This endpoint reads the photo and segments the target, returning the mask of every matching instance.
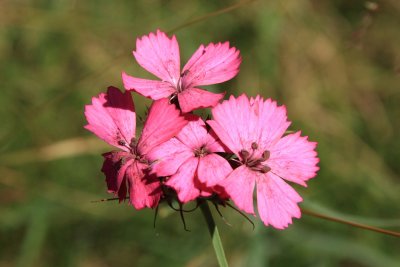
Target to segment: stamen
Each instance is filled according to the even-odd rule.
[[[270,157],[270,151],[266,150],[265,150],[262,155],[263,160],[265,161],[269,159]]]
[[[248,158],[249,158],[250,154],[247,150],[242,149],[239,153],[242,158],[244,162],[247,162]]]
[[[263,165],[260,169],[261,172],[263,173],[267,173],[272,170],[271,169],[269,166],[265,165]]]
[[[125,144],[127,143],[123,140],[119,140],[118,143],[118,145],[123,146],[127,145]]]
[[[181,73],[180,77],[182,78],[188,74],[190,72],[188,68],[186,71],[185,69],[185,71]]]
[[[194,150],[194,153],[196,157],[202,157],[206,156],[209,152],[207,150],[205,145],[204,145],[199,148]]]
[[[255,142],[254,141],[251,145],[251,147],[254,151],[255,150],[258,148],[258,144]]]

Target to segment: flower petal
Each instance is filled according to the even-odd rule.
[[[136,116],[131,94],[128,92],[123,93],[114,87],[109,87],[106,94],[102,93],[97,97],[92,97],[92,105],[85,105],[85,114],[88,124],[84,127],[109,144],[126,151],[130,150],[127,147],[135,136],[136,122]],[[125,144],[121,146],[121,142]]]
[[[132,90],[146,97],[156,100],[163,98],[166,98],[173,94],[176,90],[170,83],[162,81],[150,80],[132,77],[123,72],[122,77],[123,83],[126,90]]]
[[[215,132],[223,143],[233,152],[240,157],[239,152],[243,149],[248,151],[252,151],[252,144],[257,142],[258,148],[253,156],[258,157],[275,142],[282,136],[290,123],[286,119],[286,109],[283,107],[278,107],[277,104],[269,99],[265,100],[259,97],[250,99],[244,94],[236,99],[232,96],[227,100],[216,106],[212,110],[213,120],[206,121]]]
[[[187,113],[196,109],[203,108],[212,107],[218,104],[219,101],[224,98],[225,93],[214,93],[204,90],[196,88],[188,88],[178,94],[178,98],[179,104],[183,113]]]
[[[126,176],[129,182],[130,202],[137,210],[142,209],[146,207],[153,208],[157,206],[161,197],[162,193],[159,180],[155,175],[148,175],[146,172],[147,165],[136,162],[128,167],[126,171]]]
[[[257,182],[257,204],[260,217],[266,226],[271,225],[278,229],[283,229],[292,223],[292,218],[301,218],[301,213],[297,203],[302,201],[302,199],[293,188],[283,181],[282,179],[271,173],[267,173],[260,177]]]
[[[109,193],[113,193],[118,195],[120,201],[124,200],[126,196],[127,190],[125,175],[126,169],[132,164],[133,160],[125,160],[130,155],[126,152],[109,152],[103,154],[104,160],[103,165],[101,171],[105,174],[108,191]]]
[[[273,173],[287,180],[306,186],[305,181],[314,177],[319,169],[317,166],[318,160],[316,150],[315,152],[316,144],[317,143],[308,141],[306,137],[301,137],[299,132],[285,136],[280,140],[270,149],[270,158],[267,162],[267,165],[271,168]]]
[[[184,76],[182,81],[184,88],[188,88],[203,85],[217,84],[231,79],[237,75],[241,61],[240,52],[234,47],[230,48],[228,42],[220,43],[215,44],[211,43],[205,47],[202,44],[193,55],[184,67],[182,72]]]
[[[187,161],[181,165],[176,174],[172,176],[165,184],[175,189],[178,195],[179,200],[183,203],[188,202],[196,198],[200,195],[200,191],[196,181],[195,173],[197,169],[198,163],[198,159],[194,157],[187,159]]]
[[[216,154],[209,154],[199,158],[198,177],[199,181],[209,187],[213,186],[217,184],[223,180],[232,172],[232,168],[226,159]]]
[[[246,165],[242,165],[231,172],[229,176],[218,184],[224,188],[225,193],[227,193],[239,209],[251,214],[254,214],[253,197],[253,193],[258,173],[250,170]]]
[[[211,129],[208,134],[207,149],[210,152],[226,152],[231,153],[227,147],[221,142],[213,130]]]
[[[177,135],[182,128],[187,124],[187,119],[186,121],[182,115],[181,117],[180,111],[176,109],[174,105],[170,104],[167,99],[162,99],[160,100],[154,101],[149,110],[149,113],[144,125],[143,131],[138,143],[138,147],[141,155],[147,154],[150,150]]]
[[[205,145],[208,140],[207,136],[208,136],[207,130],[204,122],[201,117],[191,114],[186,114],[185,117],[189,122],[179,133],[176,138],[179,140],[189,148],[193,151],[194,150],[199,148]]]
[[[242,95],[236,99],[232,96],[227,100],[216,106],[212,110],[213,120],[208,120],[207,122],[211,127],[222,142],[233,152],[238,155],[240,150],[247,148],[247,145],[257,140],[247,140],[250,139],[255,139],[248,136],[250,131],[249,126],[250,123],[254,124],[254,120],[250,120],[250,113],[251,113],[249,101],[246,95]],[[253,126],[251,130],[255,130]]]
[[[158,30],[155,34],[151,32],[148,36],[144,35],[141,39],[139,37],[136,42],[136,51],[132,52],[139,65],[164,81],[166,81],[176,85],[180,76],[180,64],[179,45],[174,34],[170,40],[164,32]]]
[[[260,131],[258,133],[259,147],[258,151],[262,154],[265,150],[269,150],[271,146],[281,138],[291,123],[287,119],[287,114],[285,106],[278,106],[276,102],[270,99],[264,100],[262,97],[258,96],[255,99],[251,98],[250,103],[252,110],[255,116],[258,120],[255,127]]]
[[[155,173],[159,176],[169,176],[175,174],[180,166],[188,159],[194,156],[193,151],[177,139],[173,138],[168,141],[158,146],[153,149],[147,154],[147,158],[152,162],[152,173]]]

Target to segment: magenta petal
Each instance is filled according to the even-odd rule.
[[[278,106],[276,102],[270,99],[265,100],[258,96],[255,99],[251,98],[250,100],[250,104],[257,120],[256,125],[256,129],[259,129],[259,145],[260,143],[259,151],[261,153],[265,150],[269,150],[271,145],[273,144],[281,138],[291,123],[287,119],[287,114],[285,106]]]
[[[229,176],[218,184],[223,187],[225,191],[230,197],[239,209],[251,214],[254,214],[253,197],[253,193],[258,173],[250,170],[246,165],[242,165],[231,172]]]
[[[178,133],[187,123],[183,116],[181,116],[180,111],[176,109],[174,105],[169,104],[168,99],[163,99],[154,101],[150,108],[148,116],[144,124],[143,131],[138,143],[138,147],[141,155],[144,155],[151,151],[153,148],[170,139]]]
[[[216,154],[209,154],[199,159],[198,174],[198,178],[200,182],[205,184],[206,186],[211,187],[217,184],[226,178],[232,171],[231,167],[227,160]]]
[[[180,166],[188,159],[194,155],[191,149],[190,149],[177,139],[173,138],[168,141],[156,147],[150,151],[147,155],[147,157],[152,164],[152,173],[155,173],[159,176],[169,176],[175,174]]]
[[[282,179],[271,173],[267,173],[261,177],[257,182],[257,204],[260,217],[266,226],[271,225],[278,229],[283,229],[292,223],[292,218],[300,218],[301,213],[297,203],[302,201],[302,199],[293,188],[283,181]]]
[[[212,107],[216,105],[224,97],[225,93],[214,93],[204,90],[196,88],[189,88],[178,94],[178,100],[183,113],[187,113],[196,109],[203,108]]]
[[[306,186],[305,181],[315,176],[318,169],[317,164],[319,161],[315,149],[317,143],[308,141],[306,137],[301,137],[299,132],[288,135],[279,140],[271,149],[270,158],[267,162],[267,164],[275,174],[287,180]]]
[[[211,129],[208,134],[207,139],[207,150],[210,152],[226,152],[231,153],[227,147],[221,142],[213,130]]]
[[[151,33],[147,36],[143,36],[142,39],[138,38],[136,42],[136,49],[133,53],[139,65],[164,81],[169,82],[173,84],[177,84],[180,74],[180,59],[178,43],[174,35],[170,40],[167,35],[159,30],[155,34]]]
[[[178,195],[179,200],[183,203],[188,202],[196,198],[200,195],[200,191],[196,184],[195,178],[196,180],[195,174],[198,164],[198,158],[192,157],[187,160],[178,170],[176,174],[172,176],[165,184],[175,189]]]
[[[177,136],[177,140],[178,139],[189,148],[193,150],[197,149],[206,144],[207,144],[208,139],[208,135],[207,130],[205,126],[205,124],[201,117],[191,114],[186,114],[185,118],[189,121],[187,125],[181,130]]]
[[[121,201],[125,199],[127,191],[125,176],[125,172],[127,168],[133,162],[125,160],[129,153],[125,152],[109,152],[104,154],[103,153],[104,161],[101,171],[105,174],[108,191],[109,193],[113,193],[117,195]]]
[[[153,208],[157,206],[161,197],[162,192],[160,187],[161,185],[158,179],[155,175],[149,175],[145,174],[147,165],[141,164],[137,162],[129,166],[126,171],[126,176],[129,182],[130,202],[137,210],[142,209],[146,207]]]
[[[112,145],[120,148],[123,150],[128,151],[126,145],[130,144],[131,140],[135,136],[136,122],[136,116],[133,103],[132,98],[129,92],[123,93],[114,87],[109,87],[106,94],[102,93],[97,97],[92,97],[92,105],[85,105],[85,114],[88,124],[85,128],[97,135],[100,138]],[[123,142],[125,145],[121,145]]]
[[[132,90],[146,97],[156,100],[163,98],[166,98],[173,94],[176,90],[170,83],[162,81],[150,80],[132,77],[123,72],[122,77],[123,83],[126,90]]]
[[[233,152],[238,155],[240,150],[246,148],[248,141],[249,143],[247,134],[249,130],[250,123],[254,124],[254,121],[250,121],[250,108],[248,99],[244,94],[236,99],[232,96],[227,100],[216,106],[212,110],[213,120],[206,121],[207,122],[222,142]]]
[[[237,98],[231,97],[227,100],[216,106],[212,109],[213,119],[207,122],[215,132],[222,142],[233,152],[239,156],[239,151],[243,149],[251,151],[253,142],[257,143],[258,147],[255,156],[260,156],[266,150],[283,135],[290,123],[286,119],[286,111],[285,107],[278,107],[277,104],[269,99],[265,100],[259,97],[249,99],[246,95],[242,95]]]
[[[230,48],[228,42],[220,43],[215,44],[211,43],[205,47],[202,44],[193,55],[184,67],[182,73],[186,74],[183,78],[183,83],[186,88],[204,85],[217,84],[231,79],[237,75],[241,61],[239,52],[235,47]]]

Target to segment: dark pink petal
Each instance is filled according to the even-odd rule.
[[[197,171],[199,181],[209,187],[211,187],[217,184],[223,180],[232,172],[232,168],[227,160],[216,154],[210,154],[199,158],[198,173]]]
[[[148,175],[146,170],[148,166],[137,162],[136,162],[128,167],[126,171],[126,176],[129,182],[130,202],[137,210],[142,209],[146,207],[153,208],[157,206],[161,197],[162,193],[159,180],[155,175]]]
[[[165,184],[175,189],[178,195],[179,200],[183,203],[185,203],[195,199],[200,195],[200,191],[197,185],[198,183],[194,180],[196,179],[195,174],[198,164],[198,158],[192,157],[187,160],[186,162],[181,165],[176,174],[172,176]]]
[[[159,30],[155,34],[151,33],[147,36],[143,36],[142,39],[138,38],[136,42],[136,49],[133,53],[139,65],[164,81],[166,81],[176,85],[180,76],[180,61],[179,48],[175,35],[170,40],[167,35]]]
[[[207,145],[207,150],[210,152],[231,152],[226,146],[222,144],[222,143],[217,136],[213,130],[211,129],[207,137],[208,138]]]
[[[123,93],[114,87],[109,87],[106,94],[102,93],[97,97],[92,97],[92,105],[85,105],[85,114],[88,124],[84,127],[95,134],[106,142],[123,150],[128,151],[126,146],[130,144],[131,139],[135,137],[136,121],[134,105],[130,93],[128,92]],[[123,143],[127,145],[120,145]]]
[[[180,166],[188,159],[194,156],[193,151],[177,139],[173,138],[168,141],[156,147],[150,151],[147,155],[147,159],[151,162],[152,172],[157,174],[159,176],[169,176],[175,174]]]
[[[138,147],[141,155],[145,155],[149,152],[155,147],[170,139],[179,133],[179,132],[187,123],[183,116],[181,116],[180,111],[176,109],[174,105],[169,104],[168,99],[162,99],[160,100],[154,101],[150,108],[148,116],[144,124],[143,131],[138,143]]]
[[[127,168],[132,164],[133,160],[126,160],[127,156],[130,154],[126,152],[109,152],[104,154],[103,153],[104,161],[101,171],[105,174],[108,191],[109,193],[113,193],[117,195],[121,201],[125,199],[127,191],[125,176],[125,172]]]
[[[181,130],[177,136],[177,139],[180,141],[193,151],[194,150],[199,148],[206,144],[208,140],[208,134],[206,129],[205,124],[201,117],[191,114],[186,114],[185,118],[189,121],[187,125]]]
[[[163,98],[166,98],[173,94],[176,90],[169,82],[160,81],[137,78],[130,76],[123,72],[122,77],[123,83],[126,90],[132,90],[146,97],[156,100]]]
[[[189,114],[185,114],[185,118],[190,122],[179,132],[179,134],[175,137],[193,151],[197,150],[204,147],[208,152],[226,152],[226,147],[224,147],[217,137],[212,131],[208,133],[205,123],[202,118],[196,115],[191,114],[187,113]]]
[[[260,136],[259,139],[259,152],[261,153],[265,151],[270,149],[271,145],[278,141],[283,135],[291,123],[287,119],[287,114],[285,106],[278,106],[276,102],[270,99],[265,100],[258,96],[255,99],[251,98],[250,100],[250,104],[254,113],[256,118],[258,118],[258,122],[256,124],[256,128],[259,129]]]
[[[317,166],[318,160],[316,150],[315,152],[316,144],[317,143],[308,141],[306,137],[301,137],[299,132],[285,136],[272,146],[270,152],[270,158],[267,162],[267,165],[271,168],[273,173],[287,180],[306,186],[305,181],[314,177],[319,169]]]
[[[215,44],[211,43],[205,47],[202,44],[193,55],[184,67],[182,72],[184,76],[182,81],[184,88],[188,88],[203,85],[217,84],[231,79],[237,75],[241,61],[240,54],[234,47],[230,48],[228,42],[220,43]]]
[[[249,138],[248,133],[248,129],[250,121],[250,105],[247,96],[242,95],[236,99],[232,96],[227,100],[216,106],[212,110],[213,120],[206,121],[207,122],[222,142],[234,153],[238,155],[240,150],[244,149],[250,141],[246,140]]]
[[[252,151],[252,144],[257,142],[258,148],[254,156],[259,156],[283,135],[289,124],[286,118],[286,109],[283,107],[278,107],[275,102],[269,99],[264,101],[262,98],[250,99],[245,95],[240,95],[237,99],[232,96],[227,100],[216,106],[212,109],[213,119],[207,122],[215,132],[222,142],[233,152],[238,156],[240,150],[244,149],[248,151]]]
[[[297,203],[302,201],[302,199],[292,187],[285,183],[282,179],[271,173],[267,173],[259,177],[257,181],[257,204],[260,217],[266,226],[271,225],[278,229],[283,229],[292,223],[292,218],[301,218],[301,213]]]
[[[227,193],[239,209],[251,214],[254,214],[253,199],[253,193],[255,185],[255,182],[259,174],[251,170],[246,166],[242,165],[231,172],[229,176],[218,184],[223,187],[225,192]]]
[[[196,88],[189,88],[178,94],[178,99],[182,112],[185,113],[195,110],[195,109],[211,107],[215,106],[224,97],[225,93],[214,93],[204,90]]]

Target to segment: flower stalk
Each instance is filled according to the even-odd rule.
[[[217,260],[220,267],[228,267],[228,264],[226,259],[224,250],[222,242],[220,237],[219,232],[212,215],[209,207],[207,201],[203,201],[200,203],[200,207],[203,215],[206,221],[211,237],[214,250],[216,254]]]

